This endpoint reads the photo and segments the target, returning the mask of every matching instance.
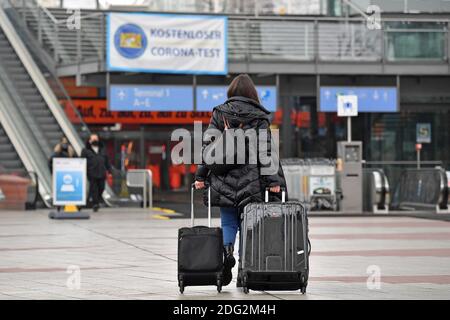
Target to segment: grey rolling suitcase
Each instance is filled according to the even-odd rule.
[[[244,209],[241,232],[241,274],[242,286],[246,294],[251,290],[300,290],[304,295],[308,283],[310,246],[308,235],[307,207],[300,202],[285,202],[285,193],[283,189],[282,203],[268,203],[269,194],[266,190],[266,202],[249,204]]]

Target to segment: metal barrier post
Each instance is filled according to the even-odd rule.
[[[143,200],[143,208],[153,208],[153,198],[152,193],[153,189],[152,172],[151,170],[137,169],[139,170],[129,170],[127,173],[126,182],[128,187],[143,188],[143,192],[142,196]],[[148,201],[148,206],[146,205]]]

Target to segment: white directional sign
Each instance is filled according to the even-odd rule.
[[[337,106],[338,116],[341,117],[353,117],[358,115],[358,97],[355,95],[339,95],[337,101]]]

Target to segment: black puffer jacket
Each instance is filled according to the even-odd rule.
[[[112,172],[112,168],[107,154],[104,145],[100,141],[98,153],[95,152],[89,142],[87,142],[86,147],[82,151],[81,158],[87,158],[87,173],[88,179],[102,179],[106,178],[107,172]]]
[[[261,175],[261,169],[262,165],[259,160],[257,164],[247,164],[248,156],[245,164],[237,165],[214,165],[224,167],[219,170],[210,170],[204,163],[197,168],[196,181],[205,181],[209,183],[211,187],[211,205],[221,207],[237,207],[242,208],[246,205],[252,202],[262,202],[264,199],[264,192],[267,187],[280,186],[286,188],[286,184],[281,165],[278,159],[278,172],[271,175]],[[260,129],[268,130],[268,138],[270,142],[270,123],[269,118],[270,112],[254,100],[243,97],[232,97],[223,104],[215,108],[208,129],[224,130],[224,118],[227,120],[231,128],[254,129],[256,129],[258,133]],[[271,201],[280,201],[281,195],[275,195],[271,194]],[[203,148],[207,147],[206,143]]]

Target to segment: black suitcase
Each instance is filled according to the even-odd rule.
[[[283,189],[282,203],[268,203],[268,191],[266,191],[266,202],[249,204],[244,209],[241,232],[241,272],[242,286],[246,294],[251,290],[299,290],[304,294],[308,285],[310,245],[308,235],[307,207],[300,202],[285,202],[285,191]]]
[[[178,240],[178,281],[180,292],[183,293],[186,286],[190,286],[213,285],[217,286],[217,291],[221,292],[222,288],[223,270],[224,255],[223,250],[223,236],[221,228],[211,228],[211,207],[210,200],[211,190],[208,188],[208,227],[202,226],[194,226],[194,185],[191,186],[191,228],[186,227],[179,229]]]

